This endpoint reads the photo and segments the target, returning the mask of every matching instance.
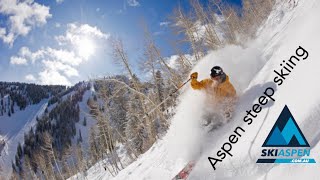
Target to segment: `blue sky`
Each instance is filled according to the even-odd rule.
[[[189,4],[186,0],[72,0],[36,0],[32,1],[0,0],[0,73],[1,71],[0,81],[14,81],[45,84],[66,84],[70,85],[82,80],[86,80],[90,77],[105,75],[109,75],[121,73],[121,69],[114,65],[111,54],[111,48],[107,40],[112,36],[118,36],[123,39],[125,46],[128,51],[131,64],[135,67],[142,56],[143,46],[143,30],[141,24],[142,20],[147,24],[157,43],[159,45],[164,56],[169,56],[175,54],[170,45],[170,41],[174,41],[177,37],[173,36],[171,30],[164,22],[170,22],[169,17],[175,7],[179,5],[186,10],[190,9]],[[239,0],[229,0],[230,3],[239,4]],[[201,3],[207,4],[207,1],[201,0]],[[187,53],[187,46],[182,49]]]

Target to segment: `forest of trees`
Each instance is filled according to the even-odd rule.
[[[64,100],[60,99],[50,112],[46,112],[43,116],[37,118],[37,124],[35,128],[31,128],[29,132],[24,135],[24,141],[23,145],[19,144],[17,148],[17,153],[15,158],[15,162],[12,162],[13,174],[12,178],[22,177],[26,179],[33,179],[37,175],[47,179],[65,179],[61,177],[64,172],[64,168],[73,167],[67,162],[61,163],[62,160],[69,156],[72,150],[71,148],[72,144],[71,140],[76,134],[76,123],[80,121],[80,109],[78,103],[82,101],[84,92],[90,88],[86,84],[82,84],[82,86],[78,85],[77,88],[73,88],[74,92],[72,95],[68,95]]]
[[[15,113],[15,106],[19,107],[18,108],[17,110],[24,110],[28,105],[37,104],[42,100],[58,94],[64,91],[65,91],[66,87],[65,86],[55,85],[42,85],[30,84],[15,82],[0,82],[0,116],[2,116],[6,114],[10,116]]]
[[[144,33],[144,51],[140,65],[139,72],[130,64],[131,60],[126,50],[124,42],[119,38],[111,38],[111,45],[115,64],[122,68],[124,74],[120,75],[96,79],[90,81],[96,92],[88,99],[87,104],[90,109],[90,114],[96,121],[96,125],[90,128],[89,147],[86,152],[82,146],[83,139],[79,129],[76,146],[72,144],[71,139],[78,133],[74,124],[78,122],[87,127],[87,118],[79,119],[79,104],[85,91],[90,89],[89,85],[83,82],[63,92],[57,93],[50,99],[49,105],[56,104],[51,111],[38,118],[37,126],[25,135],[25,144],[18,146],[15,162],[12,163],[13,173],[12,180],[21,177],[32,180],[36,176],[47,179],[65,179],[77,173],[85,175],[85,171],[91,166],[98,163],[107,171],[114,176],[127,165],[120,157],[118,147],[119,143],[124,147],[126,155],[133,161],[141,154],[145,152],[160,138],[165,134],[170,124],[170,119],[173,115],[177,100],[178,94],[169,95],[179,87],[187,77],[194,65],[211,50],[215,50],[223,47],[227,44],[243,45],[245,41],[255,36],[255,33],[268,16],[275,4],[275,0],[242,0],[242,7],[231,6],[220,0],[209,0],[206,5],[200,4],[198,0],[190,0],[192,9],[187,11],[177,6],[170,18],[172,31],[181,39],[169,45],[176,51],[177,58],[175,67],[170,66],[167,58],[163,56],[147,26],[141,29]],[[184,52],[180,49],[181,45],[188,45],[190,52]],[[63,101],[62,97],[71,92],[77,92]],[[138,76],[137,74],[148,74],[148,78]]]

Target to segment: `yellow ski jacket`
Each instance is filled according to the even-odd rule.
[[[225,81],[215,86],[214,87],[214,83],[212,79],[205,79],[201,81],[199,81],[195,78],[192,78],[191,83],[191,87],[196,90],[202,90],[202,89],[206,90],[209,94],[213,95],[216,100],[216,102],[218,102],[225,99],[226,98],[235,98],[236,96],[236,91],[235,89],[229,80],[229,76],[227,75]]]

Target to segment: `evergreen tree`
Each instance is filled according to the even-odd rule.
[[[11,105],[11,113],[14,114],[14,100]]]
[[[83,141],[81,131],[79,128],[79,134],[78,143],[82,142]]]
[[[19,141],[17,149],[17,154],[19,158],[21,158],[23,153],[21,144]]]
[[[87,125],[87,121],[86,117],[84,117],[83,122],[83,126],[86,126]]]

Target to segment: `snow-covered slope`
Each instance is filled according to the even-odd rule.
[[[3,173],[8,174],[12,171],[11,165],[14,160],[15,154],[16,156],[17,147],[19,143],[23,144],[24,138],[24,134],[30,131],[30,129],[36,125],[36,118],[41,116],[44,112],[47,107],[47,99],[46,99],[37,104],[27,106],[25,110],[21,111],[17,111],[10,117],[6,115],[0,117],[0,137],[4,139],[5,144],[1,152],[0,161],[0,165],[3,169]]]
[[[189,87],[185,88],[180,98],[180,102],[167,135],[156,143],[149,151],[140,156],[138,160],[119,173],[114,179],[120,180],[153,179],[171,179],[190,160],[197,159],[197,163],[189,179],[280,179],[319,179],[319,164],[255,164],[260,154],[262,145],[284,106],[288,105],[295,118],[311,147],[311,157],[320,162],[318,154],[320,147],[319,143],[320,137],[319,122],[317,118],[320,113],[320,86],[318,82],[320,62],[320,53],[318,49],[320,40],[320,24],[318,18],[320,14],[320,2],[315,0],[299,1],[298,6],[294,8],[285,1],[279,2],[270,16],[259,32],[257,39],[247,43],[246,47],[232,45],[211,53],[198,63],[193,70],[200,73],[199,79],[207,78],[211,67],[220,64],[230,76],[231,81],[236,85],[240,99],[232,121],[210,134],[204,132],[200,125],[203,109],[208,108],[205,103],[205,95],[201,92],[193,90]],[[299,61],[280,87],[273,82],[275,75],[274,70],[280,70],[282,61],[288,60],[292,55],[296,55],[296,49],[301,45],[309,54],[308,59]],[[223,145],[238,126],[246,130],[238,141],[232,148],[232,157],[228,156],[220,163],[215,166],[218,170],[214,171],[207,157],[215,157],[217,152]],[[273,97],[276,102],[269,102],[256,117],[251,125],[243,122],[243,118],[246,114],[246,110],[250,110],[253,104],[257,103],[257,98],[262,95],[267,87],[272,87],[276,90]],[[99,166],[94,166],[88,172],[88,179],[111,179],[110,175]]]
[[[48,99],[43,99],[40,103],[33,105],[29,105],[23,110],[19,110],[19,108],[15,106],[15,112],[9,117],[6,112],[3,116],[0,116],[0,154],[1,152],[0,161],[0,179],[9,179],[12,171],[12,162],[15,162],[15,156],[17,152],[17,149],[19,142],[23,147],[25,139],[25,135],[29,133],[29,132],[32,127],[34,132],[36,131],[37,117],[40,119],[45,113],[47,108],[47,113],[49,113],[61,104],[55,103],[48,106]],[[84,93],[82,97],[82,101],[78,102],[80,112],[79,113],[79,122],[76,122],[75,126],[76,128],[76,134],[72,140],[72,144],[76,147],[81,131],[82,142],[81,144],[84,152],[88,152],[89,142],[89,134],[91,127],[96,124],[96,120],[90,115],[89,108],[87,102],[89,98],[93,98],[94,90],[92,87],[90,90],[84,90]],[[82,88],[86,88],[87,83],[83,82],[85,83],[80,84],[72,90],[61,97],[61,101],[65,101],[76,93]],[[84,125],[84,119],[86,119],[86,123]]]
[[[92,97],[94,93],[94,89],[92,87],[91,90],[86,90],[83,96],[83,100],[82,101],[78,103],[80,108],[80,119],[78,123],[76,123],[76,133],[77,133],[73,140],[73,144],[77,144],[77,140],[80,136],[79,132],[81,132],[81,136],[83,140],[84,150],[87,151],[89,146],[89,139],[90,131],[92,126],[96,125],[96,120],[90,114],[90,110],[87,104],[88,99]],[[84,121],[84,117],[86,120],[86,124],[85,127],[83,123]]]

